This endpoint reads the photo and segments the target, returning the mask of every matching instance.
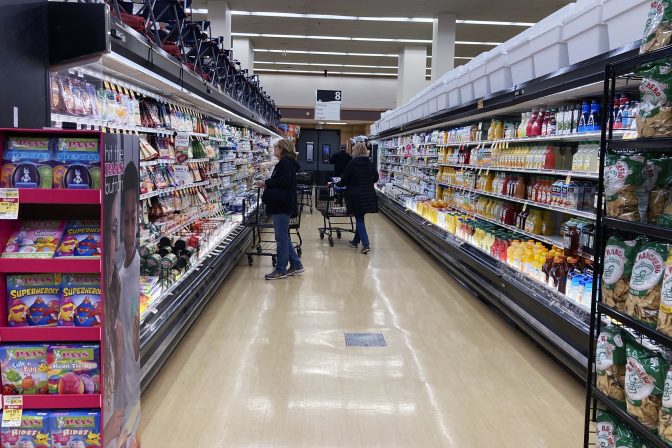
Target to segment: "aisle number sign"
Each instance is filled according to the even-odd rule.
[[[20,427],[22,420],[23,403],[22,396],[17,396],[3,395],[3,404],[2,427],[7,428]]]
[[[320,121],[340,121],[340,116],[342,97],[342,91],[338,90],[316,90],[316,102],[314,119]]]
[[[5,220],[14,220],[18,219],[19,211],[19,191],[15,188],[2,188],[0,191],[0,219]]]

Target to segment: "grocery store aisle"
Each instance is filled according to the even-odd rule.
[[[391,222],[381,215],[368,217],[374,251],[366,257],[347,247],[344,239],[331,248],[317,236],[318,214],[303,220],[305,276],[272,282],[262,280],[271,267],[268,258],[249,268],[244,258],[143,397],[143,448],[222,447],[460,447],[571,448],[581,446],[584,394],[581,386],[522,335],[458,285]],[[383,332],[388,346],[380,348],[345,348],[344,332]]]

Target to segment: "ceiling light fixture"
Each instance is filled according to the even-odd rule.
[[[345,76],[349,75],[354,76],[364,76],[397,77],[397,73],[384,73],[362,72],[345,72],[327,71],[327,75],[340,75]],[[258,72],[269,72],[292,73],[315,74],[323,74],[324,71],[301,70],[287,69],[273,69],[262,68],[258,69],[255,69],[255,73]]]
[[[231,35],[235,37],[251,37],[274,38],[302,39],[323,40],[355,41],[370,42],[389,42],[412,43],[422,43],[431,44],[433,40],[413,39],[379,38],[357,37],[337,36],[315,35],[301,35],[279,34],[255,33],[242,33],[236,32]],[[488,45],[492,43],[483,42],[478,44]]]
[[[298,65],[313,66],[335,67],[352,68],[359,68],[382,69],[393,69],[395,70],[399,67],[395,66],[388,66],[368,65],[346,64],[325,63],[297,62],[273,61],[254,61],[254,64],[268,64],[273,65],[294,66]]]
[[[342,122],[327,122],[326,125],[334,125],[339,126],[348,125],[348,123]]]
[[[394,53],[390,54],[372,53],[357,53],[335,52],[316,51],[296,50],[263,49],[255,48],[254,51],[259,52],[289,54],[302,54],[325,55],[348,56],[378,57],[390,57],[397,58],[398,54]]]

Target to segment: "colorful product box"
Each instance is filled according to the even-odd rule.
[[[69,412],[52,412],[50,415],[50,423],[52,443],[52,448],[90,448],[103,446],[101,430],[100,412],[74,411]]]
[[[56,345],[48,347],[48,381],[50,394],[91,394],[100,393],[100,351],[99,346],[95,345],[67,344],[69,345]]]
[[[0,369],[2,381],[2,395],[24,395],[47,394],[49,390],[48,385],[48,346],[36,344],[23,344],[21,345],[12,345],[0,346]]]
[[[6,244],[2,258],[52,258],[64,231],[65,226],[65,222],[60,220],[28,220],[21,222],[19,229],[13,232]]]
[[[7,290],[8,326],[12,327],[33,326],[57,326],[61,297],[61,274],[19,274],[7,276]]]
[[[99,257],[101,253],[101,233],[99,221],[70,221],[65,227],[61,241],[54,255],[55,258],[72,257],[78,258],[85,257]]]
[[[53,181],[52,150],[49,138],[33,136],[17,136],[7,138],[3,159],[3,164],[0,173],[0,188],[34,188],[51,189]]]
[[[0,437],[3,448],[52,448],[51,442],[50,421],[50,414],[45,412],[40,412],[23,410],[21,420],[21,426],[9,428],[4,427],[0,429]]]
[[[97,327],[101,325],[102,313],[102,307],[100,279],[100,275],[94,274],[73,274],[65,277],[63,283],[62,294],[58,324],[60,326]]]
[[[53,169],[53,189],[100,189],[100,161],[99,140],[90,138],[75,138],[67,137],[57,139],[55,154],[55,165]]]

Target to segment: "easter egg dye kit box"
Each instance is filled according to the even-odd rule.
[[[57,326],[61,297],[61,274],[18,274],[7,276],[7,291],[8,327],[36,326]]]
[[[4,427],[0,429],[0,437],[3,448],[51,448],[50,417],[50,413],[24,410],[21,417],[21,423],[20,427]]]
[[[68,222],[64,230],[61,242],[55,252],[54,257],[74,257],[78,258],[85,257],[99,257],[101,253],[101,233],[99,221],[76,220]]]
[[[37,344],[23,344],[21,345],[12,345],[0,346],[0,369],[2,381],[2,395],[23,395],[48,394],[48,346]]]
[[[100,283],[100,275],[94,274],[74,274],[66,276],[63,280],[62,294],[58,324],[60,326],[98,327],[101,323],[102,313],[101,288]]]
[[[7,137],[0,177],[0,188],[34,188],[51,189],[53,182],[53,154],[51,140],[45,137],[28,136]]]
[[[53,189],[96,189],[100,188],[100,159],[99,144],[98,140],[90,138],[75,138],[68,137],[64,138],[58,138],[54,155],[55,164],[53,170]]]
[[[69,412],[51,412],[49,425],[50,425],[52,441],[51,447],[56,448],[82,448],[103,447],[101,431],[101,424],[100,413],[96,411],[71,411]]]
[[[2,258],[52,258],[61,239],[65,226],[65,222],[60,220],[26,220],[21,222],[19,228],[12,233],[5,246],[2,256]]]
[[[49,346],[48,351],[47,363],[49,367],[48,376],[49,394],[91,394],[100,393],[100,350],[98,345],[65,344]]]

